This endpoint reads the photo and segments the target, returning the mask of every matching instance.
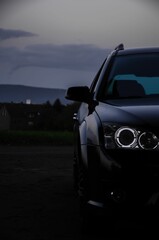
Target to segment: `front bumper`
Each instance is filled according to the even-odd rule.
[[[88,150],[88,164],[89,186],[89,193],[88,206],[94,209],[102,209],[108,213],[112,214],[112,212],[128,212],[132,214],[137,212],[150,211],[150,209],[159,209],[159,152],[124,150],[117,151],[115,150],[106,151],[106,150],[99,146],[93,147],[91,146]]]

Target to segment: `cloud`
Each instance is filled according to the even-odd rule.
[[[149,5],[152,9],[152,6],[155,10],[156,6],[158,10],[159,5],[159,1],[157,0],[140,0],[140,2],[142,2],[145,6],[145,4],[149,4]],[[135,1],[138,2],[138,0]]]
[[[57,45],[47,44],[45,45],[35,45],[29,46],[23,49],[19,49],[15,47],[0,47],[0,83],[18,84],[39,86],[46,87],[55,87],[64,88],[76,84],[82,84],[81,83],[89,84],[104,60],[110,52],[110,49],[104,49],[91,45]]]
[[[48,44],[44,45],[35,45],[29,46],[23,49],[13,48],[15,47],[9,48],[0,48],[0,64],[5,63],[10,65],[10,72],[11,74],[21,68],[28,67],[41,67],[46,68],[63,69],[74,70],[87,71],[91,71],[95,72],[103,61],[110,51],[110,49],[105,49],[99,48],[93,45],[56,45]]]
[[[36,36],[38,35],[29,32],[20,30],[16,30],[6,29],[0,28],[0,41],[1,41],[13,38],[26,37],[31,37]]]
[[[101,63],[101,60],[105,59],[105,58],[110,50],[102,49],[97,47],[93,45],[86,44],[80,45],[53,45],[49,44],[51,45],[37,45],[29,46],[26,50],[31,51],[32,55],[32,62],[35,62],[43,65],[43,66],[56,68],[71,69],[76,70],[91,71],[96,68],[97,65]]]
[[[30,1],[31,2],[34,0],[0,0],[0,11],[4,10],[6,8],[15,6],[15,7],[20,4],[28,3]],[[37,1],[39,0],[35,0],[33,1]]]
[[[146,2],[151,4],[155,4],[159,5],[159,4],[158,0],[143,0],[143,2],[145,2],[146,4]]]

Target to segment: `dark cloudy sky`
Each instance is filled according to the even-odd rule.
[[[0,83],[11,84],[17,84],[55,88],[66,88],[73,85],[89,85],[100,65],[109,52],[117,45],[123,41],[126,47],[159,46],[159,26],[158,1],[152,0],[44,0],[0,0]]]

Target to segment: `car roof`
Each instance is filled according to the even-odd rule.
[[[127,55],[131,54],[146,53],[159,53],[159,47],[148,47],[144,48],[131,48],[120,50],[117,51],[117,55]]]

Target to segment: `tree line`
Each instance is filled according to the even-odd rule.
[[[52,105],[48,100],[46,103],[42,104],[37,104],[11,103],[0,103],[0,122],[1,130],[31,130],[52,131],[72,131],[73,129],[73,114],[78,111],[79,103],[73,102],[71,104],[63,105],[59,99],[57,99]],[[7,128],[6,126],[6,122],[8,123]]]
[[[52,104],[51,105],[49,101],[45,104],[52,110],[47,112],[46,113],[43,119],[43,122],[41,126],[39,126],[39,129],[49,130],[60,131],[72,131],[73,129],[73,116],[76,111],[77,113],[77,111],[79,107],[79,103],[75,102],[67,105],[63,105],[59,99],[58,99]]]

